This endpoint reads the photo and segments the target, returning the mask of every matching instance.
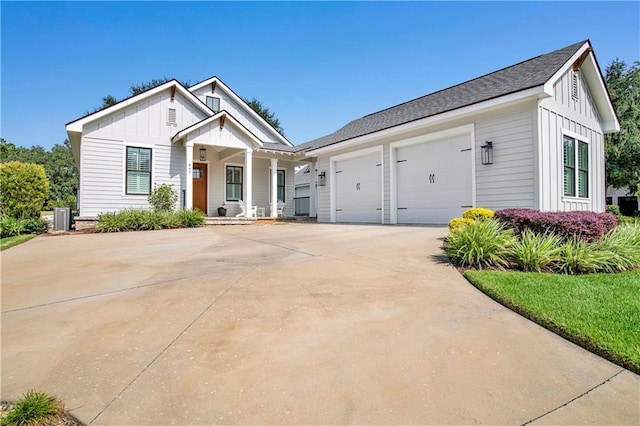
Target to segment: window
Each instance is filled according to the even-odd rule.
[[[206,103],[207,107],[208,107],[215,112],[221,111],[220,110],[220,98],[208,96],[206,96]]]
[[[239,166],[226,166],[226,201],[237,201],[242,200],[243,188],[243,167]]]
[[[285,200],[285,171],[283,170],[278,170],[277,173],[277,201],[281,201],[284,202]]]
[[[286,183],[285,175],[285,170],[277,170],[277,201],[280,202],[280,201],[285,202],[285,181]],[[269,174],[269,199],[271,199],[271,174]]]
[[[588,149],[589,145],[587,143],[565,135],[563,135],[563,140],[564,150],[563,154],[564,160],[564,195],[576,197],[576,187],[578,197],[585,198],[589,198],[589,153]]]
[[[151,183],[151,148],[126,147],[126,194],[131,195],[147,195],[150,193]]]
[[[168,109],[167,118],[167,124],[170,125],[177,125],[176,116],[176,109],[172,108],[170,108]]]

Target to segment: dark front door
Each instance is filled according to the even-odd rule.
[[[203,163],[193,163],[193,208],[198,209],[208,215],[207,200],[207,187],[208,183],[207,164]]]

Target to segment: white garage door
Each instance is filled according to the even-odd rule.
[[[337,222],[357,222],[382,223],[382,167],[381,154],[377,152],[355,158],[336,161],[335,166],[335,216]]]
[[[396,148],[397,223],[424,223],[445,224],[453,217],[460,216],[472,203],[472,156],[470,135],[452,137],[431,142]]]

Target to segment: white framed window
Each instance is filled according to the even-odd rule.
[[[125,190],[127,195],[149,195],[151,188],[151,180],[152,148],[147,148],[126,146],[126,179]]]
[[[206,96],[206,104],[211,110],[215,112],[219,112],[220,110],[220,98],[216,97],[208,96]]]
[[[564,196],[570,197],[589,198],[589,143],[585,140],[563,132],[563,165],[564,169],[563,178]]]
[[[243,188],[243,166],[227,165],[226,168],[226,201],[238,201],[242,200]]]
[[[177,124],[177,116],[176,109],[174,108],[168,108],[167,115],[167,125],[176,126]]]

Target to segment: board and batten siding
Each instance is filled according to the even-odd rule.
[[[572,97],[572,71],[568,71],[554,84],[554,96],[540,101],[538,105],[539,139],[538,156],[540,209],[544,211],[564,211],[583,210],[601,212],[605,207],[604,168],[604,137],[600,118],[587,85],[578,72],[578,98]],[[564,197],[563,148],[563,130],[582,136],[589,142],[589,198]]]
[[[148,208],[147,195],[126,195],[125,190],[125,166],[126,146],[152,148],[152,187],[157,184],[172,184],[174,188],[179,191],[184,188],[185,180],[184,174],[185,160],[184,147],[180,144],[172,144],[170,137],[180,129],[204,119],[206,115],[178,94],[171,102],[169,89],[151,98],[139,102],[123,111],[114,113],[85,127],[80,147],[81,163],[80,186],[79,192],[80,204],[80,215],[85,216],[95,216],[101,213],[117,211],[132,207]],[[167,124],[168,108],[176,108],[176,126]]]
[[[228,112],[244,126],[261,140],[265,142],[280,143],[278,140],[276,140],[271,132],[265,125],[255,118],[241,106],[219,87],[216,88],[215,92],[211,92],[211,85],[207,85],[193,92],[202,102],[206,104],[206,96],[212,96],[220,99],[220,109]]]

